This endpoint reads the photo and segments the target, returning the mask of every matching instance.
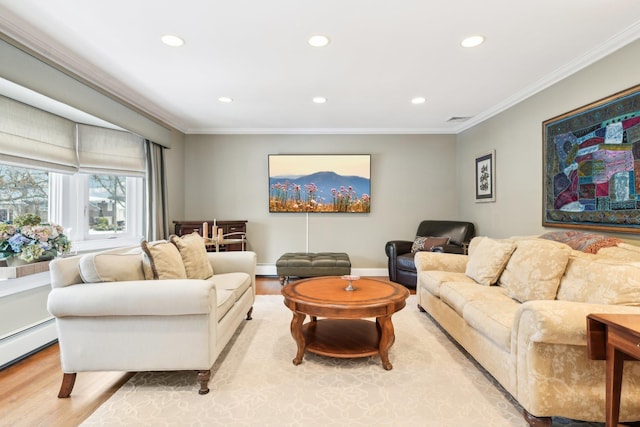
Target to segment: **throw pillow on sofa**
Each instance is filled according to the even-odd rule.
[[[80,259],[78,264],[80,275],[84,283],[113,282],[139,280],[145,280],[145,278],[140,257],[140,253],[116,254],[104,253],[99,252],[83,255]]]
[[[564,244],[542,239],[517,241],[515,250],[505,268],[500,278],[500,285],[506,288],[508,296],[520,302],[525,302],[531,300],[551,300],[555,299],[561,279],[565,271],[571,252],[571,248]]]
[[[145,240],[141,244],[142,248],[149,260],[153,277],[154,280],[175,279],[187,279],[187,274],[180,253],[175,245],[170,242],[166,242],[150,243]]]
[[[613,259],[602,259],[600,255],[576,254],[575,250],[569,260],[557,294],[557,299],[585,303],[604,304],[627,305],[640,306],[640,262],[626,262]]]
[[[597,255],[607,258],[614,259],[618,260],[622,262],[640,262],[640,247],[638,246],[625,243],[619,243],[618,245],[610,247],[603,248],[598,251]]]
[[[411,252],[414,253],[420,251],[430,251],[433,247],[445,245],[449,243],[450,237],[428,237],[416,236],[416,237],[412,245]]]
[[[488,286],[496,283],[515,248],[515,243],[510,241],[501,241],[485,237],[475,237],[474,250],[470,255],[466,267],[465,274],[480,284]]]
[[[579,231],[556,231],[543,234],[539,238],[560,242],[566,244],[575,250],[578,250],[587,253],[596,254],[603,248],[614,247],[623,241],[618,238],[610,237],[599,234]]]
[[[174,235],[170,236],[170,241],[176,246],[181,256],[186,272],[188,278],[193,279],[209,279],[214,273],[213,269],[208,259],[204,239],[196,232],[187,235],[181,237]]]

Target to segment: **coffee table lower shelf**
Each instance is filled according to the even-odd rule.
[[[380,334],[376,322],[362,319],[321,319],[304,324],[302,328],[305,340],[305,350],[320,355],[341,358],[354,358],[365,357],[379,354]]]

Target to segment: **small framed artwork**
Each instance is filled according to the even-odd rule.
[[[475,159],[475,202],[495,202],[495,150],[482,154]]]

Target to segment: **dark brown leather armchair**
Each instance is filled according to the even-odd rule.
[[[433,249],[444,252],[464,254],[470,241],[475,235],[475,228],[473,223],[458,221],[425,220],[420,223],[415,236],[428,237],[428,236],[437,237],[448,237],[450,240],[448,244]],[[414,241],[397,240],[386,242],[385,249],[388,260],[389,280],[399,283],[411,289],[416,289],[416,270],[414,262],[414,253],[410,252]]]

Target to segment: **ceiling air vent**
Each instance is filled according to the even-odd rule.
[[[458,123],[463,122],[471,118],[470,116],[453,116],[447,120],[447,122],[452,123]]]

